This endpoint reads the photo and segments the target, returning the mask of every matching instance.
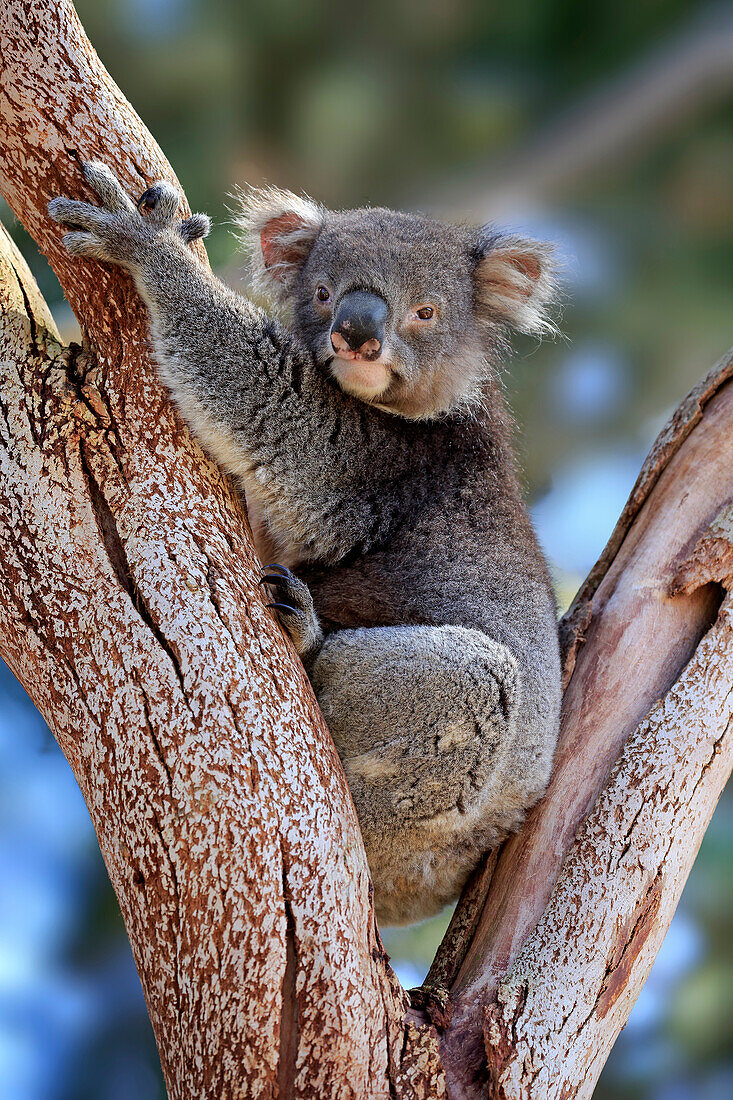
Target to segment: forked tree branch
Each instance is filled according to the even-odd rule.
[[[561,745],[550,790],[519,836],[508,841],[467,891],[427,985],[411,1010],[384,957],[375,924],[363,847],[341,768],[301,667],[256,593],[257,565],[240,500],[181,425],[156,380],[149,358],[145,314],[126,277],[116,269],[68,261],[44,209],[54,194],[85,195],[78,161],[103,158],[135,194],[171,168],[92,51],[68,0],[7,0],[0,13],[3,70],[0,82],[0,185],[5,196],[52,263],[85,331],[86,347],[64,349],[26,267],[5,234],[0,241],[0,621],[2,654],[48,720],[82,787],[133,946],[171,1097],[442,1097],[495,1096],[508,1098],[587,1096],[653,960],[731,762],[730,705],[733,670],[727,591],[731,571],[729,506],[733,500],[733,364],[729,359],[686,403],[647,465],[617,533],[565,622],[568,678]]]

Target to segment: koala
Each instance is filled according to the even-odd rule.
[[[525,509],[497,369],[510,330],[546,333],[554,280],[547,248],[522,238],[383,209],[330,211],[308,199],[274,189],[244,194],[239,221],[251,252],[254,283],[272,299],[277,319],[225,286],[200,262],[188,244],[209,231],[203,214],[180,220],[178,194],[167,182],[156,183],[133,203],[106,166],[93,162],[82,169],[101,206],[56,197],[48,206],[51,216],[68,228],[63,242],[71,254],[121,266],[129,271],[149,310],[158,371],[198,440],[242,488],[254,534],[273,608],[305,665],[343,764],[364,838],[380,921],[403,924],[430,916],[455,899],[482,855],[518,827],[548,782],[559,723],[560,675],[555,605],[547,568]]]

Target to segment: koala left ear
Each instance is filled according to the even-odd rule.
[[[306,197],[300,197],[291,192],[274,188],[254,189],[237,194],[239,205],[235,221],[242,231],[242,239],[249,256],[253,279],[264,292],[282,301],[288,298],[295,278],[305,262],[324,222],[325,209]]]
[[[520,332],[542,335],[554,333],[557,329],[548,316],[547,309],[557,295],[557,284],[552,246],[523,238],[499,233],[485,226],[473,251],[477,310],[481,317],[489,322],[507,325]]]

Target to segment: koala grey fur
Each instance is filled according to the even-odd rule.
[[[516,828],[547,785],[558,730],[560,685],[555,606],[548,573],[521,497],[507,416],[494,369],[509,327],[537,333],[549,327],[543,310],[552,290],[547,254],[535,243],[376,208],[335,213],[283,191],[253,192],[244,198],[241,222],[252,247],[254,276],[288,311],[287,327],[223,285],[194,255],[187,242],[208,232],[208,219],[197,214],[183,222],[177,216],[179,196],[166,182],[153,185],[135,207],[105,165],[88,164],[83,171],[102,206],[55,198],[48,210],[70,230],[63,239],[70,252],[128,268],[148,307],[159,370],[192,431],[243,487],[261,560],[281,562],[266,574],[282,621],[302,656],[345,768],[364,837],[380,920],[401,924],[430,916],[455,899],[480,856]],[[332,317],[347,293],[359,291],[387,304],[380,354],[333,354]]]

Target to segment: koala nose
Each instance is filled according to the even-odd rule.
[[[331,328],[331,343],[336,352],[351,351],[370,359],[375,359],[379,355],[384,339],[384,325],[388,315],[388,308],[386,302],[375,294],[359,291],[347,293],[340,301]]]

